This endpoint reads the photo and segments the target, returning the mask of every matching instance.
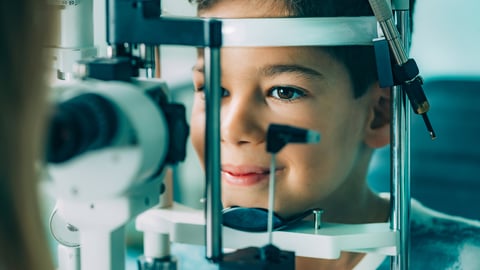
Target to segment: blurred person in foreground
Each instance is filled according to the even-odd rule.
[[[53,20],[46,8],[46,1],[38,0],[0,0],[0,166],[0,270],[13,270],[54,269],[40,213],[40,203],[38,187],[39,174],[34,165],[41,158],[43,137],[47,108],[46,96],[47,88],[47,62],[43,48],[52,36],[50,31]]]

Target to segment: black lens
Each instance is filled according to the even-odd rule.
[[[47,139],[47,162],[58,163],[64,162],[88,150],[97,149],[108,145],[114,137],[117,127],[117,121],[115,109],[112,103],[100,96],[93,94],[83,94],[60,104],[55,108],[55,112],[50,123]]]

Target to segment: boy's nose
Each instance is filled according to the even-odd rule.
[[[221,134],[221,139],[223,143],[238,145],[253,143],[251,144],[258,144],[265,141],[266,131],[262,124],[262,109],[255,105],[255,102],[247,99],[243,102],[233,102],[227,105],[222,105]]]

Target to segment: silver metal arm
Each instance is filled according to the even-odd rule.
[[[391,264],[391,269],[406,270],[410,268],[410,203],[411,199],[410,192],[410,116],[411,112],[408,108],[408,102],[406,93],[401,86],[395,86],[392,91],[392,129],[391,154],[392,170],[391,197],[393,201],[392,206],[391,225],[391,229],[399,232],[399,243],[397,252],[397,256],[392,257]],[[408,9],[406,10],[395,10],[395,15],[397,26],[401,36],[404,48],[408,51],[410,40],[410,14]]]
[[[220,116],[221,92],[220,75],[221,71],[220,64],[220,48],[205,48],[205,65],[206,99],[206,125],[205,148],[206,171],[206,221],[206,257],[211,260],[218,261],[222,259],[222,219],[221,212],[222,208],[221,201],[221,178],[220,174],[221,170],[220,141]]]

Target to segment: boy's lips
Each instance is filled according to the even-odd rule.
[[[270,174],[270,167],[253,166],[245,165],[240,166],[228,165],[222,165],[222,176],[223,180],[232,185],[241,186],[250,186],[264,181],[268,181]],[[278,172],[284,169],[278,166],[275,171]]]

